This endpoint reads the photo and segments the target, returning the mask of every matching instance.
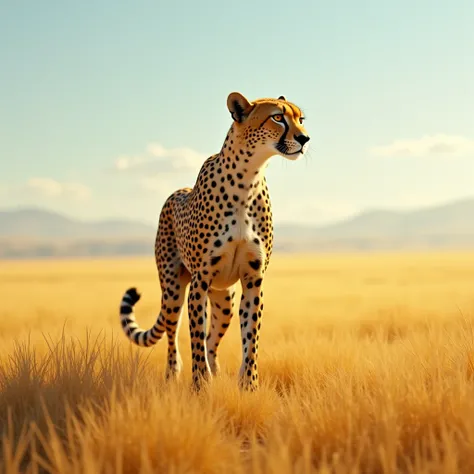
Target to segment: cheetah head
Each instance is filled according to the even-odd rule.
[[[236,91],[228,95],[227,105],[234,122],[233,127],[237,139],[255,153],[267,157],[277,154],[290,160],[296,160],[304,154],[307,148],[307,144],[310,139],[303,125],[304,118],[301,111],[298,107],[281,96],[277,99],[260,99],[250,102],[241,94]]]

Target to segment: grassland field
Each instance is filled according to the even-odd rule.
[[[0,261],[0,474],[33,473],[230,473],[274,474],[279,473],[474,473],[474,253],[443,253],[274,255],[264,282],[265,306],[260,343],[261,388],[255,393],[240,392],[236,381],[241,359],[240,332],[237,313],[218,351],[222,373],[198,394],[190,392],[190,345],[186,312],[178,335],[185,369],[179,381],[165,382],[164,374],[167,346],[165,338],[152,349],[133,347],[120,330],[118,311],[121,296],[126,288],[135,285],[143,295],[135,310],[141,327],[150,327],[159,312],[160,290],[153,258],[22,261]]]

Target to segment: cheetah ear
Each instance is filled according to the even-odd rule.
[[[282,100],[285,101],[288,99],[284,98],[286,97],[282,95],[278,97],[278,100]]]
[[[252,110],[254,105],[247,100],[243,95],[238,92],[233,92],[228,95],[227,101],[227,106],[230,113],[234,121],[241,123],[245,120]]]

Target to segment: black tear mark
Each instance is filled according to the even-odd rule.
[[[215,256],[211,258],[211,265],[213,266],[217,264],[221,259],[223,257],[219,256]]]
[[[278,142],[277,146],[284,148],[286,148],[285,142],[287,135],[289,131],[289,126],[284,117],[282,120],[282,124],[283,123],[285,129],[284,132],[280,138],[279,142]],[[284,111],[285,112],[286,112],[285,107],[283,107]]]

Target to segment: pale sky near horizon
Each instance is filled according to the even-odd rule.
[[[283,1],[141,1],[38,2],[34,1],[0,2],[0,208],[36,205],[86,219],[117,217],[156,222],[164,199],[177,187],[192,186],[204,158],[219,151],[231,122],[225,103],[228,93],[237,89],[250,99],[283,95],[304,109],[311,146],[308,156],[295,163],[272,157],[267,173],[275,219],[279,222],[320,223],[338,219],[367,208],[414,208],[474,196],[474,1],[383,0]]]

